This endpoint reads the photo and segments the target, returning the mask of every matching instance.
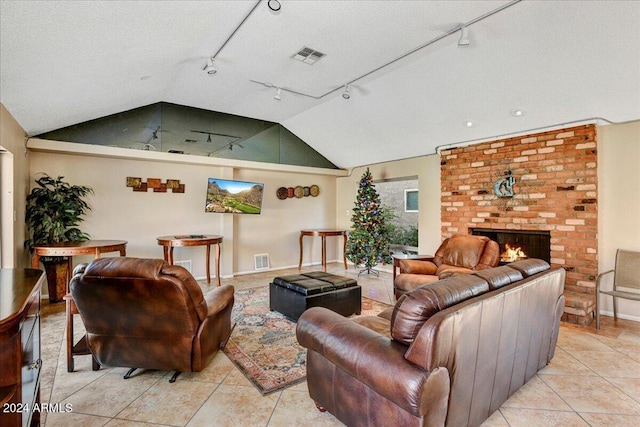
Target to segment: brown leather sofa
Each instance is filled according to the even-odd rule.
[[[299,344],[307,348],[307,382],[310,396],[321,410],[326,409],[348,426],[478,426],[496,410],[517,390],[552,359],[557,341],[560,319],[564,306],[563,294],[565,271],[559,267],[551,269],[545,261],[530,259],[465,275],[458,275],[429,284],[403,295],[393,308],[378,315],[349,319],[320,307],[311,308],[300,317],[296,327]]]
[[[225,343],[231,332],[231,313],[234,302],[234,288],[229,285],[220,286],[204,295],[197,282],[188,271],[179,266],[172,266],[163,260],[120,257],[98,259],[88,264],[77,265],[70,283],[70,290],[87,332],[87,343],[94,358],[101,365],[116,367],[142,368],[176,372],[170,382],[182,371],[200,372]]]
[[[411,291],[422,285],[458,274],[469,274],[475,271],[498,266],[500,258],[499,244],[483,236],[478,236],[457,234],[449,238],[445,239],[431,259],[408,260],[399,260],[400,273],[394,281],[394,292],[397,301],[402,294]]]

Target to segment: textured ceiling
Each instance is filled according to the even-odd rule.
[[[438,146],[485,139],[599,117],[614,122],[640,120],[640,1],[523,1],[512,4],[504,1],[281,1],[281,11],[275,15],[263,2],[247,1],[0,1],[0,100],[30,136],[161,101],[281,123],[339,167],[349,167],[433,153]],[[313,66],[293,60],[291,56],[305,45],[327,54]],[[249,13],[243,24],[216,57],[218,73],[211,76],[202,71],[208,57],[216,53]],[[470,47],[458,48],[459,31],[443,36],[469,22]],[[279,102],[273,98],[276,90],[251,81],[265,82],[285,89]],[[352,99],[341,98],[342,86],[353,81]],[[505,9],[480,20],[476,19],[507,4]],[[515,108],[526,112],[519,118],[509,114]],[[383,65],[405,56],[390,66]]]

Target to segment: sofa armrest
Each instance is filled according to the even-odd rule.
[[[419,417],[424,416],[429,410],[433,410],[434,402],[438,402],[439,408],[446,407],[449,393],[449,375],[446,368],[438,368],[431,371],[427,371],[405,360],[404,355],[407,347],[325,308],[315,307],[306,310],[298,320],[296,331],[297,338],[300,344],[307,349],[318,353],[339,368],[407,411]]]
[[[222,285],[205,294],[204,298],[207,304],[207,318],[225,309],[229,304],[233,304],[234,298],[234,287],[230,285]]]
[[[436,273],[437,267],[432,261],[428,260],[419,260],[403,259],[399,261],[400,273],[435,275]]]

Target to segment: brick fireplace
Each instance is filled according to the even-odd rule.
[[[471,234],[476,230],[544,232],[550,235],[549,259],[551,264],[566,269],[565,297],[567,301],[563,321],[586,325],[593,320],[595,305],[595,279],[597,275],[597,171],[596,129],[595,124],[575,127],[482,143],[466,147],[448,149],[441,152],[441,176],[442,186],[441,201],[442,237],[447,238],[456,233]]]
[[[497,242],[499,245],[501,257],[500,261],[500,265],[504,265],[510,262],[528,258],[537,258],[550,262],[550,231],[506,230],[480,228],[471,228],[469,234],[476,235],[485,236]]]

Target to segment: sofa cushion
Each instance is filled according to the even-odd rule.
[[[473,274],[487,281],[489,285],[490,290],[494,290],[506,285],[510,284],[523,279],[522,273],[518,270],[506,266],[496,267],[496,268],[481,270]]]
[[[391,320],[391,334],[393,339],[406,345],[410,345],[425,322],[433,315],[439,311],[489,290],[489,286],[487,282],[479,277],[471,275],[460,275],[422,286],[401,296],[395,306]]]
[[[539,259],[532,258],[530,259],[526,259],[513,262],[508,264],[509,267],[517,270],[521,272],[525,278],[539,273],[550,269],[550,265],[543,260]]]
[[[390,321],[379,316],[360,316],[353,319],[353,322],[357,323],[363,326],[380,334],[385,336],[390,339],[390,326],[389,328]]]
[[[449,265],[474,269],[478,264],[484,248],[489,239],[483,236],[455,235],[450,238],[444,251],[442,259],[442,264],[447,264]]]
[[[422,286],[426,284],[438,281],[438,276],[434,275],[413,274],[405,273],[400,273],[396,278],[394,282],[394,288],[403,292],[408,292],[412,291],[418,287]]]
[[[467,268],[463,267],[459,267],[446,264],[442,264],[437,270],[436,274],[439,279],[443,279],[451,277],[456,275],[463,274],[468,274],[473,273],[474,270]]]

